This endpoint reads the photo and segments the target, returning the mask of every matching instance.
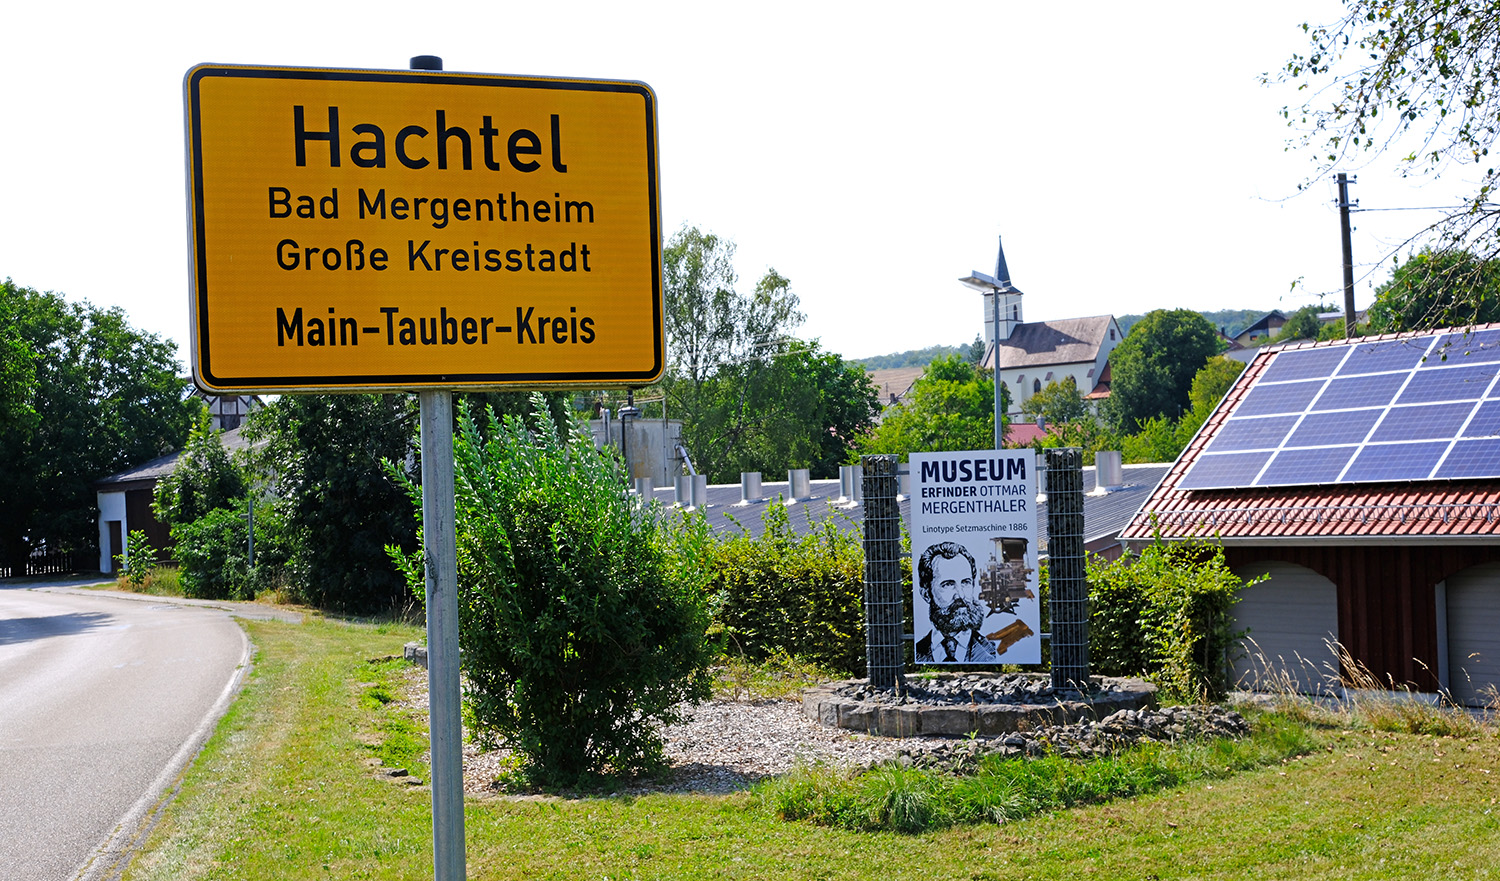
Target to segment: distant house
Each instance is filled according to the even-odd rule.
[[[155,517],[152,506],[156,484],[175,470],[181,450],[100,479],[94,483],[99,513],[100,572],[107,574],[115,570],[115,560],[125,552],[125,540],[131,531],[144,532],[151,546],[159,552],[170,550],[174,546],[167,527]],[[237,428],[219,435],[221,443],[232,452],[247,449],[249,445]]]
[[[1051,434],[1048,426],[1037,422],[1014,420],[1007,424],[1004,439],[1004,445],[1008,447],[1024,447]]]
[[[239,428],[252,409],[260,407],[263,403],[258,395],[213,395],[194,388],[192,394],[204,400],[210,414],[211,426],[216,430],[227,431]]]
[[[1287,680],[1310,692],[1337,682],[1342,668],[1327,644],[1334,640],[1379,681],[1431,693],[1446,689],[1459,702],[1483,706],[1500,683],[1500,324],[1463,331],[1427,332],[1262,348],[1121,535],[1127,543],[1195,538],[1219,542],[1233,571],[1245,579],[1269,575],[1268,581],[1243,589],[1233,614],[1254,642],[1230,660],[1236,677],[1248,685]]]
[[[902,367],[898,368],[882,368],[868,371],[872,383],[876,386],[881,407],[886,407],[900,403],[906,398],[915,382],[925,373],[925,367]]]
[[[1109,355],[1124,337],[1113,315],[1031,322],[1022,320],[1022,292],[1011,283],[1002,245],[999,249],[994,277],[976,271],[959,281],[986,295],[984,331],[986,350],[982,365],[991,369],[999,365],[998,376],[1009,392],[1010,414],[1019,414],[1025,401],[1050,384],[1072,376],[1081,395],[1093,403],[1108,396],[1107,371]]]
[[[1051,384],[1071,377],[1086,400],[1095,401],[1108,397],[1107,371],[1109,355],[1123,338],[1113,315],[1104,315],[1085,318],[1061,319],[1039,322],[1018,322],[1009,328],[1002,321],[1001,332],[1011,332],[999,342],[1000,377],[1009,391],[1011,413],[1019,413],[1022,405],[1032,396]],[[992,368],[996,347],[991,346],[983,364]]]
[[[1263,344],[1277,333],[1287,320],[1286,316],[1278,310],[1272,310],[1242,330],[1233,337],[1233,341],[1244,347],[1255,347]]]

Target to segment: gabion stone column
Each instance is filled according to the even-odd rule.
[[[864,613],[867,650],[867,668],[871,686],[893,689],[900,680],[903,666],[903,592],[905,586],[901,573],[901,516],[897,497],[899,457],[894,455],[862,456],[863,475],[862,486],[864,502]]]
[[[1054,688],[1087,690],[1089,672],[1088,653],[1088,591],[1084,558],[1082,454],[1077,448],[1046,450],[1046,488],[1048,512],[1048,566],[1050,590],[1051,641],[1051,680]]]

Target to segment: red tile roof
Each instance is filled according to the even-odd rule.
[[[1050,433],[1050,429],[1041,427],[1032,422],[1011,422],[1006,427],[1004,442],[1009,445],[1020,446],[1026,446],[1035,441],[1045,437]]]
[[[1344,340],[1271,348],[1259,352],[1122,533],[1120,539],[1151,539],[1158,529],[1164,538],[1218,538],[1227,542],[1384,540],[1495,541],[1500,534],[1500,479],[1424,481],[1240,489],[1178,490],[1177,484],[1278,352],[1285,349],[1348,345]],[[1432,331],[1357,339],[1353,342],[1431,335]],[[1500,328],[1498,323],[1473,329]]]

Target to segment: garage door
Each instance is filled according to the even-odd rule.
[[[1297,690],[1310,693],[1326,689],[1336,670],[1335,656],[1327,641],[1337,639],[1337,591],[1332,581],[1308,568],[1277,561],[1237,567],[1234,573],[1248,581],[1251,577],[1268,573],[1270,579],[1241,590],[1240,601],[1232,607],[1237,630],[1250,630],[1232,663],[1232,682],[1243,689],[1276,690],[1286,681]]]
[[[1500,564],[1492,563],[1470,568],[1446,580],[1449,689],[1456,701],[1473,706],[1485,706],[1491,702],[1490,688],[1500,688]]]

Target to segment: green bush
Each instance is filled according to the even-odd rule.
[[[411,595],[385,549],[389,544],[414,551],[417,522],[400,486],[386,471],[386,462],[405,463],[413,457],[418,415],[416,395],[290,394],[251,412],[245,431],[257,444],[251,459],[274,499],[289,555],[287,578],[290,594],[300,601],[328,610],[359,614],[404,611]]]
[[[138,530],[131,530],[127,536],[125,552],[115,558],[115,564],[122,569],[122,577],[129,586],[139,587],[145,583],[148,577],[157,564],[157,551],[151,546],[145,532]]]
[[[568,786],[589,783],[600,775],[630,776],[665,766],[658,723],[673,720],[681,702],[703,700],[711,693],[710,665],[718,653],[708,638],[709,612],[705,587],[709,538],[702,518],[672,524],[656,508],[642,507],[624,492],[625,475],[617,458],[596,450],[589,434],[578,426],[562,437],[538,395],[531,429],[517,416],[492,424],[486,440],[470,416],[461,417],[455,444],[455,497],[462,663],[467,683],[465,714],[482,737],[500,736],[527,761],[526,773],[539,784]],[[421,560],[392,551],[415,593],[424,589]]]
[[[1190,700],[1219,700],[1228,688],[1227,655],[1238,635],[1229,612],[1244,582],[1227,568],[1221,547],[1205,541],[1167,542],[1157,539],[1137,556],[1129,553],[1114,562],[1090,556],[1087,564],[1090,589],[1090,664],[1094,671],[1103,675],[1145,675],[1155,680],[1173,696]]]
[[[1107,676],[1134,676],[1146,674],[1151,668],[1150,653],[1142,637],[1141,624],[1147,605],[1147,593],[1137,581],[1129,577],[1129,567],[1134,558],[1128,555],[1113,563],[1091,555],[1087,560],[1087,572],[1089,599],[1089,662],[1092,673]]]
[[[257,505],[255,520],[255,565],[252,572],[248,558],[248,525],[244,499],[239,499],[237,507],[215,508],[190,523],[175,525],[172,529],[180,571],[180,583],[184,594],[189,597],[210,599],[251,600],[262,590],[279,586],[283,578],[286,559],[285,544],[279,519],[271,505]]]
[[[231,507],[246,494],[247,482],[243,469],[233,460],[221,441],[221,432],[213,429],[208,411],[203,408],[185,446],[172,471],[156,485],[153,495],[153,509],[160,521],[170,527],[195,521],[216,508]]]
[[[730,637],[729,647],[756,661],[783,653],[819,666],[861,676],[866,662],[863,623],[863,550],[860,538],[826,520],[809,534],[799,536],[792,530],[786,507],[772,503],[764,518],[764,531],[759,538],[742,533],[719,544],[713,560],[712,585],[721,603],[716,621]]]

